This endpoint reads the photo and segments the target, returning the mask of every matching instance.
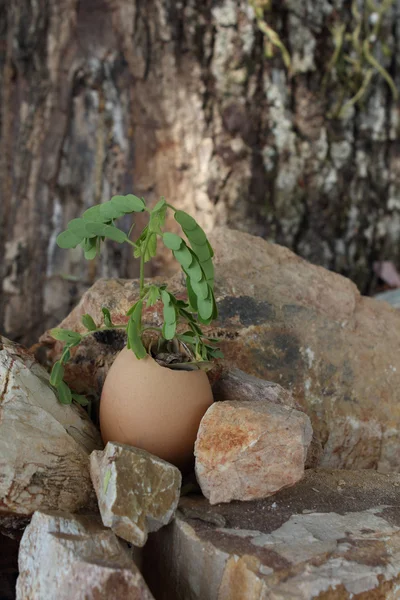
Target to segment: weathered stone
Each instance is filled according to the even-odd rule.
[[[148,533],[156,531],[171,521],[174,515],[179,501],[181,482],[181,473],[177,468],[165,461],[142,450],[125,445],[109,442],[104,451],[94,451],[91,455],[90,460],[92,481],[96,492],[103,524],[111,528],[118,536],[139,547],[143,546],[147,540]]]
[[[216,379],[213,388],[214,399],[217,401],[242,401],[261,400],[276,404],[291,407],[304,412],[304,408],[300,404],[296,402],[292,394],[277,383],[267,381],[246,373],[236,368],[231,369],[223,369],[221,373],[212,374]],[[307,468],[312,468],[318,466],[322,453],[321,441],[314,433],[309,446],[305,466]]]
[[[77,406],[61,406],[48,383],[49,376],[27,351],[1,337],[0,342],[0,517],[12,514],[19,517],[28,516],[38,509],[78,510],[94,500],[89,471],[89,455],[91,451],[102,447],[99,434],[85,412]],[[5,529],[13,524],[5,522]]]
[[[213,387],[214,400],[219,401],[247,401],[264,400],[268,402],[293,408],[299,410],[303,409],[295,400],[292,394],[286,390],[280,385],[274,382],[267,381],[246,373],[237,368],[224,370]]]
[[[400,512],[398,500],[400,476],[379,474],[372,471],[318,471],[309,470],[302,481],[295,486],[282,491],[272,498],[246,503],[234,502],[211,507],[204,498],[194,496],[182,498],[176,518],[172,524],[152,536],[145,549],[144,566],[153,594],[160,600],[241,600],[351,600],[380,600],[397,598],[400,581]]]
[[[22,538],[19,556],[19,567],[20,573],[17,583],[17,600],[69,600],[76,599],[109,600],[114,599],[151,600],[152,596],[147,587],[127,548],[115,535],[112,531],[106,528],[96,518],[79,516],[66,513],[36,512],[33,517]]]
[[[234,402],[215,402],[208,410],[201,422],[195,446],[196,466],[196,476],[203,493],[213,504],[235,500],[250,500],[270,496],[285,487],[293,485],[303,477],[305,461],[312,436],[312,429],[308,416],[292,408],[262,401]]]
[[[363,297],[349,280],[302,260],[287,249],[237,231],[221,229],[209,236],[215,251],[216,271],[216,292],[220,319],[206,331],[220,337],[227,367],[237,366],[249,374],[278,383],[289,390],[310,416],[314,431],[323,445],[322,466],[338,468],[372,468],[387,472],[400,470],[400,353],[400,312],[375,299]],[[100,280],[86,293],[78,306],[61,325],[80,331],[80,317],[85,312],[90,312],[97,322],[101,322],[101,305],[108,306],[116,319],[124,319],[125,309],[137,299],[138,282],[118,280]],[[79,384],[81,388],[100,391],[108,366],[125,340],[113,333],[106,336],[88,339],[82,348],[78,348],[69,371],[70,381]],[[155,305],[144,314],[146,323],[159,325],[163,308]],[[171,282],[175,291],[184,293],[180,275]],[[54,360],[60,348],[57,344],[50,358]],[[42,340],[51,346],[54,342],[46,335]]]

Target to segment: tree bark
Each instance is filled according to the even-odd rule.
[[[343,119],[328,117],[343,91],[345,103],[354,93],[338,85],[340,75],[329,69],[334,50],[332,27],[351,23],[351,8],[366,12],[367,0],[272,1],[264,18],[284,43],[292,60],[288,70],[277,46],[271,58],[264,53],[266,38],[249,0],[40,0],[0,0],[1,178],[0,254],[1,258],[0,330],[10,337],[29,344],[66,314],[84,289],[100,276],[134,277],[138,271],[129,251],[110,243],[102,259],[87,265],[78,251],[66,252],[57,248],[55,238],[70,219],[80,214],[84,208],[118,193],[134,192],[153,205],[161,196],[195,215],[207,231],[217,224],[242,229],[289,246],[305,258],[351,277],[365,293],[373,287],[372,261],[387,258],[400,261],[400,171],[398,107],[386,79],[375,69],[362,103],[350,108]],[[395,0],[384,14],[380,35],[385,42],[385,53],[378,49],[376,58],[399,84],[400,0]],[[171,269],[168,256],[161,251],[152,272]]]

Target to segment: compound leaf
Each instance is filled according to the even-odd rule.
[[[183,241],[181,237],[173,233],[167,232],[163,234],[163,241],[167,248],[171,249],[171,250],[175,251],[180,249],[183,243]]]
[[[58,361],[53,365],[50,377],[50,384],[55,387],[58,387],[63,379],[64,375],[64,368],[61,363],[61,362]]]
[[[97,329],[96,323],[94,321],[92,317],[88,314],[84,314],[81,319],[84,326],[85,327],[90,331],[93,331]]]
[[[67,229],[58,235],[56,240],[59,247],[65,249],[75,248],[82,240],[84,236],[79,236],[71,230]]]

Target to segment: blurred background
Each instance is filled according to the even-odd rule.
[[[219,224],[239,229],[287,246],[306,259],[350,277],[365,295],[400,286],[400,142],[398,89],[400,85],[400,0],[0,0],[0,331],[9,338],[31,345],[45,329],[58,323],[97,277],[135,277],[138,270],[129,250],[109,242],[101,259],[86,263],[79,250],[67,252],[56,247],[56,237],[70,219],[80,215],[84,209],[117,193],[136,193],[152,205],[163,195],[173,204],[190,212],[208,232]],[[149,275],[170,272],[173,267],[161,253],[149,268]],[[129,229],[129,220],[120,227]]]

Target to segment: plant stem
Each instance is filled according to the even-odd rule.
[[[94,330],[81,334],[81,337],[84,338],[96,333],[110,330],[115,329],[125,329],[126,331],[127,325],[128,324],[121,324],[117,325],[107,326],[100,327]],[[159,332],[163,331],[162,330],[161,328],[151,326],[147,326],[142,328],[142,331],[151,330]]]
[[[147,249],[149,239],[152,234],[148,229],[147,232],[140,259],[140,299],[142,299],[143,298],[145,294],[144,289],[144,274],[145,256]]]

